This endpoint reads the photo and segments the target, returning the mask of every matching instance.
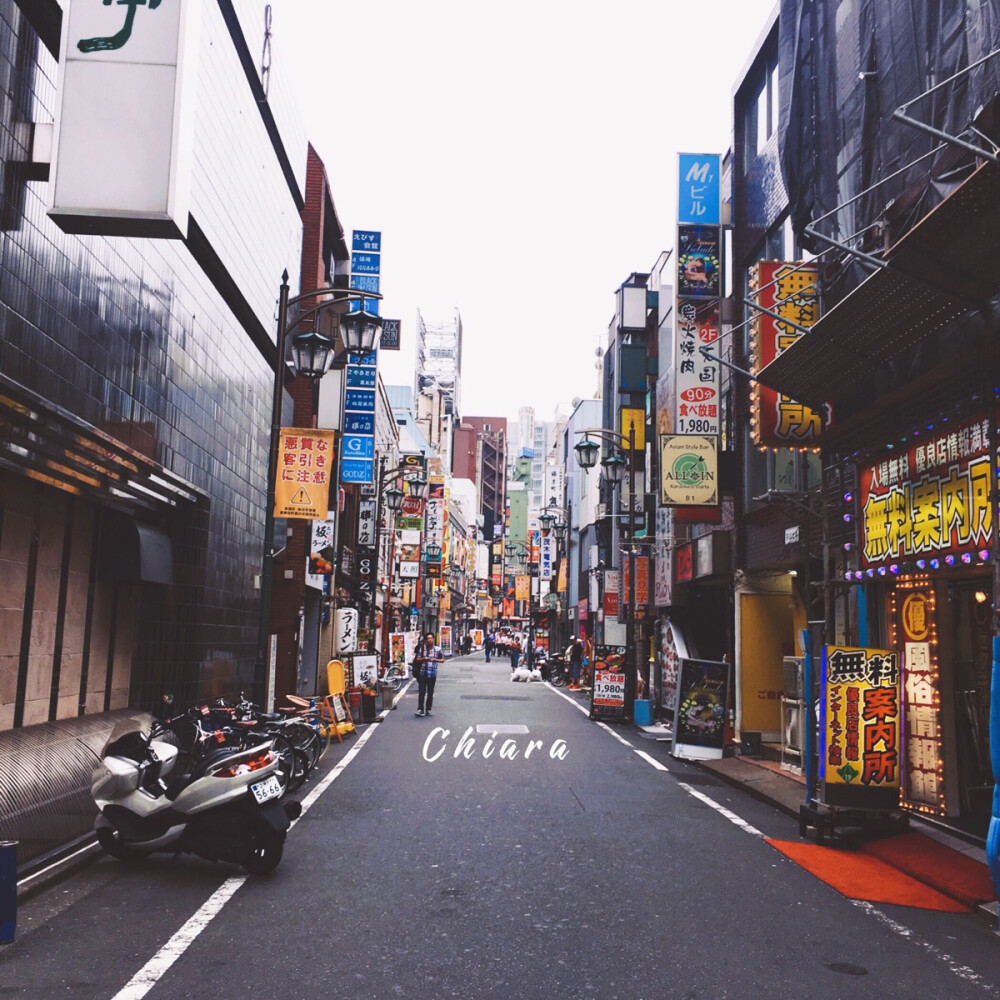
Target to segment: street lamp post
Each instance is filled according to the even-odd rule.
[[[385,470],[385,455],[380,456],[377,484],[374,549],[375,553],[375,588],[369,612],[369,626],[374,640],[376,613],[375,594],[378,588],[378,565],[381,543],[381,527],[383,515],[383,503],[388,510],[390,518],[393,522],[392,534],[393,544],[389,559],[386,592],[386,620],[391,614],[393,563],[394,558],[395,518],[401,510],[406,493],[396,485],[389,485],[398,481],[399,476],[413,469],[405,466],[398,466],[389,470]],[[418,475],[404,479],[404,484],[408,486],[410,497],[422,497],[427,484],[425,479]],[[384,665],[386,644],[384,640],[381,659]]]
[[[530,547],[518,541],[511,541],[504,545],[506,555],[519,565],[523,565],[528,571],[529,584],[527,644],[526,663],[528,670],[533,669],[534,657],[534,639],[533,602],[534,592],[531,569],[533,565],[538,565],[531,560]]]
[[[569,571],[571,515],[572,506],[569,502],[565,508],[557,505],[553,496],[538,517],[542,537],[546,537],[552,532],[555,537],[557,545],[557,560],[564,545],[565,556],[567,560],[567,581]],[[557,613],[555,617],[560,648],[562,644],[561,623]],[[553,651],[550,635],[550,656]]]
[[[627,436],[602,428],[593,428],[575,432],[587,436],[574,447],[581,467],[586,470],[596,466],[600,445],[590,440],[590,436],[597,437],[619,449],[627,447],[628,461],[617,451],[606,456],[601,463],[605,473],[612,484],[621,487],[626,465],[628,466],[629,498],[629,507],[627,519],[629,584],[627,597],[624,714],[626,721],[631,721],[634,717],[637,672],[635,644],[635,589],[636,585],[635,536],[635,421],[629,419]]]
[[[337,360],[349,353],[370,354],[376,347],[382,319],[365,309],[366,299],[381,299],[378,293],[363,293],[338,287],[323,287],[290,298],[289,275],[285,269],[279,291],[275,367],[270,424],[262,567],[260,586],[261,594],[257,651],[254,675],[255,701],[264,702],[270,660],[269,639],[275,550],[273,544],[277,465],[280,442],[282,401],[286,372],[286,351],[290,338],[296,375],[313,379],[321,378]],[[289,335],[289,325],[297,325],[308,319],[327,317],[334,319],[334,331],[340,333],[345,348],[338,355],[334,339],[314,329]],[[302,310],[290,324],[289,309],[308,300],[314,304]]]

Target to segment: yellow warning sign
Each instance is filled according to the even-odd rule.
[[[314,520],[324,520],[327,516],[329,501],[329,488],[334,469],[334,430],[281,428],[275,487],[274,517]]]

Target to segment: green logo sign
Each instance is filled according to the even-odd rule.
[[[76,45],[81,52],[109,51],[122,48],[130,38],[137,6],[147,6],[151,11],[160,6],[162,0],[117,0],[117,5],[126,7],[125,21],[121,29],[115,35],[82,39]],[[101,0],[105,6],[111,6],[114,0]]]
[[[687,487],[699,486],[705,482],[708,477],[708,472],[704,458],[700,455],[687,453],[678,456],[674,462],[672,468],[673,479],[678,486]]]

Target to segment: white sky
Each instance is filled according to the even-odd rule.
[[[514,417],[520,405],[533,405],[538,419],[551,419],[557,405],[596,390],[595,347],[603,343],[614,308],[614,291],[634,271],[649,271],[661,251],[673,247],[677,152],[725,152],[731,141],[731,93],[776,0],[594,0],[509,0],[497,5],[469,0],[289,0],[274,3],[272,73],[289,72],[304,85],[297,98],[310,140],[324,160],[344,229],[381,229],[383,315],[402,320],[402,350],[379,355],[385,382],[412,385],[417,309],[429,323],[449,319],[458,307],[463,323],[462,413]]]

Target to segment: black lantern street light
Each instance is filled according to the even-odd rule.
[[[587,436],[574,446],[580,467],[585,470],[595,468],[601,447],[588,436],[595,436],[611,445],[613,449],[601,461],[602,470],[610,483],[619,488],[623,482],[627,465],[629,489],[629,507],[625,522],[627,527],[629,584],[627,597],[624,713],[625,721],[631,721],[634,717],[634,706],[636,690],[635,611],[636,568],[634,539],[635,533],[635,423],[630,421],[627,436],[602,428],[592,428],[575,432]],[[620,449],[627,449],[628,460],[622,455]],[[619,511],[621,506],[619,493]]]
[[[340,359],[349,353],[369,354],[376,348],[382,319],[365,308],[367,299],[378,300],[382,295],[329,286],[290,298],[289,275],[285,269],[279,290],[274,379],[271,411],[268,461],[257,658],[254,676],[255,699],[263,702],[268,671],[271,601],[273,584],[275,483],[280,442],[282,400],[287,370],[286,356],[290,340],[293,365],[297,376],[318,380]],[[342,341],[343,349],[338,353],[336,339],[314,329],[317,322],[324,322]],[[297,326],[312,320],[313,329],[290,334],[290,326]],[[303,303],[308,303],[290,324],[289,309]]]

